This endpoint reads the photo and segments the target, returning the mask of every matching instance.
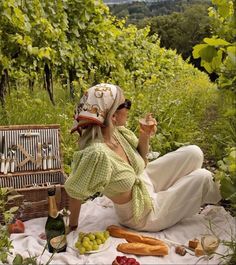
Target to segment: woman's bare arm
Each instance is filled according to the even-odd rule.
[[[149,145],[150,135],[149,135],[144,132],[143,133],[140,129],[139,141],[138,146],[137,150],[138,148],[139,153],[144,160],[146,164],[148,162],[147,158],[147,154],[149,150]]]
[[[69,200],[69,209],[71,213],[70,216],[69,220],[69,224],[70,230],[75,230],[77,228],[78,224],[78,222],[80,211],[81,206],[82,202],[80,200],[76,199],[70,197]]]
[[[155,119],[156,118],[153,118],[151,113],[146,114],[146,118],[145,122],[150,122],[153,124],[149,125],[148,123],[144,124],[143,125],[141,121],[140,124],[140,132],[139,137],[138,150],[140,154],[144,160],[147,165],[148,160],[147,159],[147,155],[149,151],[149,145],[150,137],[156,133],[157,127],[156,128],[157,123]]]

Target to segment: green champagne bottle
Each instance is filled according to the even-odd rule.
[[[48,216],[45,227],[45,231],[46,235],[48,248],[49,252],[53,253],[56,252],[65,252],[67,247],[66,234],[65,224],[63,218],[63,217],[58,211],[56,203],[55,194],[55,187],[53,188],[48,189],[48,195],[49,207]]]

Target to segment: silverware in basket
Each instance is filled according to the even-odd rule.
[[[4,155],[5,147],[5,136],[2,136],[1,147],[1,162],[0,166],[1,164],[0,171],[2,173],[4,173],[5,169],[5,153]]]
[[[4,174],[7,174],[9,172],[10,162],[11,151],[12,150],[8,149],[7,157],[5,161]]]
[[[36,162],[36,167],[37,169],[41,167],[42,165],[42,153],[41,155],[42,146],[41,142],[39,142],[37,143],[37,147]]]
[[[49,141],[48,146],[48,151],[47,164],[47,168],[50,169],[52,168],[52,145]]]
[[[13,173],[15,172],[16,160],[15,156],[17,148],[17,145],[13,144],[10,149],[11,153],[12,153],[12,157],[10,161],[10,172]]]
[[[48,146],[46,143],[43,143],[42,148],[42,156],[43,170],[46,170],[47,168],[47,158],[46,153]]]

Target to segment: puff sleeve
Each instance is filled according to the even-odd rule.
[[[72,165],[72,171],[69,177],[65,183],[65,189],[70,197],[84,201],[89,197],[93,195],[98,192],[103,192],[106,187],[109,183],[111,175],[111,167],[109,159],[107,154],[100,149],[96,148],[89,147],[85,149],[74,154]]]

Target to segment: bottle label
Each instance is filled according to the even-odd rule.
[[[61,235],[56,237],[55,237],[50,240],[50,243],[53,249],[54,249],[58,252],[63,249],[64,249],[67,243],[66,241],[66,237],[65,235]]]

